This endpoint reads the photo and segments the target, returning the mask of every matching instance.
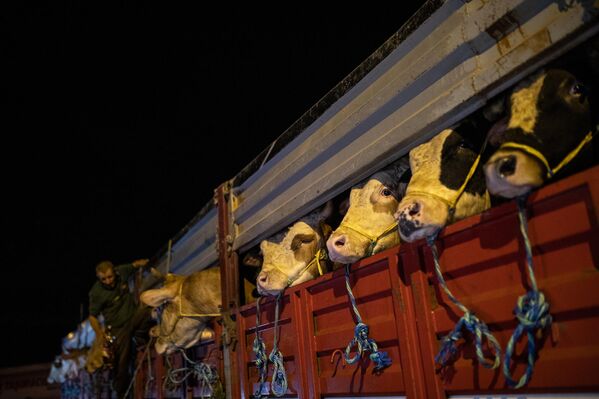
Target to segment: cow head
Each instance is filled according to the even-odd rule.
[[[525,80],[515,87],[509,99],[509,114],[505,123],[492,140],[500,147],[489,159],[484,168],[488,190],[495,195],[511,198],[525,194],[544,183],[546,179],[559,170],[558,166],[566,156],[579,146],[592,127],[590,105],[588,99],[588,89],[571,74],[563,70],[553,69],[546,72],[542,71]]]
[[[324,221],[332,214],[333,208],[332,202],[328,202],[323,207],[298,220],[286,231],[261,242],[260,247],[263,259],[262,268],[257,278],[257,290],[260,295],[276,295],[289,286],[293,286],[312,279],[320,274],[319,265],[321,269],[326,267],[324,256],[325,255],[326,227]]]
[[[399,238],[394,217],[397,206],[403,196],[409,177],[409,164],[406,156],[392,164],[387,168],[374,174],[366,182],[351,189],[348,209],[339,227],[332,233],[327,242],[329,256],[332,261],[346,264],[355,262],[362,258],[399,244]]]
[[[412,175],[404,197],[399,205],[395,216],[398,222],[399,230],[402,239],[409,242],[434,234],[449,223],[483,211],[490,207],[490,199],[485,187],[481,164],[477,164],[473,174],[463,190],[462,188],[476,160],[488,129],[482,122],[471,119],[465,121],[456,128],[444,130],[429,141],[411,150],[409,156]]]
[[[216,314],[220,312],[221,299],[220,278],[220,271],[218,267],[200,271],[187,276],[168,275],[162,288],[146,290],[140,296],[140,300],[145,304],[155,308],[160,308],[159,323],[150,330],[150,335],[156,338],[155,348],[158,354],[165,353],[169,354],[179,348],[186,349],[198,343],[202,340],[210,338],[213,334],[207,327],[207,322]]]
[[[94,342],[96,335],[88,319],[80,323],[75,331],[70,332],[63,338],[62,343],[62,348],[64,352],[68,352],[79,349],[90,348]]]

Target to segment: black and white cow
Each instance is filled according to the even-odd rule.
[[[455,127],[443,131],[430,140],[411,150],[409,154],[410,166],[412,175],[404,197],[399,204],[395,215],[402,240],[409,242],[432,235],[449,223],[483,211],[490,207],[490,198],[485,186],[485,181],[480,161],[476,166],[467,184],[463,186],[481,150],[490,124],[485,118],[479,116],[467,119]]]
[[[572,74],[562,69],[552,69],[545,71],[540,71],[516,86],[509,97],[508,115],[500,128],[493,133],[491,141],[499,148],[489,159],[484,168],[487,186],[491,194],[509,198],[520,196],[541,185],[563,166],[559,166],[569,154],[574,155],[578,146],[589,147],[585,142],[593,128],[589,98],[589,89]],[[577,161],[581,158],[576,154]]]

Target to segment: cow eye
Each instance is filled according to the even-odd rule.
[[[393,195],[392,191],[388,188],[384,187],[381,192],[382,195],[386,197]]]
[[[581,96],[586,93],[584,92],[586,91],[584,86],[581,83],[578,82],[574,83],[570,89],[570,94],[573,96],[577,97]]]

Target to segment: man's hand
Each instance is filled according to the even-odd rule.
[[[136,268],[143,267],[147,265],[149,261],[149,259],[139,259],[132,262],[133,267]]]

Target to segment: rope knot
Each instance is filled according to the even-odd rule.
[[[479,361],[484,367],[493,369],[499,366],[500,362],[501,350],[498,342],[489,330],[488,326],[471,311],[467,311],[457,323],[453,331],[443,338],[440,351],[435,358],[435,361],[445,367],[448,361],[455,356],[457,352],[457,341],[463,337],[462,328],[466,328],[475,338],[475,348],[477,357]],[[483,335],[492,347],[494,351],[494,363],[489,362],[484,356],[483,349]]]
[[[525,332],[538,329],[543,329],[549,326],[552,321],[552,317],[549,312],[549,303],[545,301],[545,298],[543,293],[539,291],[530,291],[518,298],[517,306],[514,309],[514,314],[517,317]]]
[[[391,358],[388,356],[387,352],[377,351],[370,354],[370,358],[376,365],[374,369],[376,371],[380,370],[389,366],[393,363],[392,362]]]
[[[283,361],[283,357],[281,353],[275,345],[269,356],[269,360],[273,363],[273,374],[272,378],[271,389],[274,395],[278,397],[283,396],[287,391],[288,385]]]
[[[265,345],[261,337],[256,336],[253,342],[253,351],[256,357],[255,362],[256,366],[260,371],[262,375],[262,370],[265,370],[267,366],[267,362],[266,349]]]

